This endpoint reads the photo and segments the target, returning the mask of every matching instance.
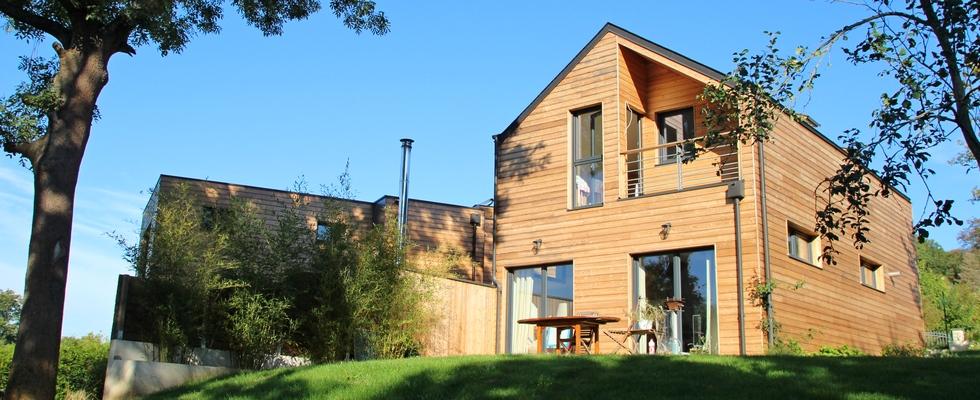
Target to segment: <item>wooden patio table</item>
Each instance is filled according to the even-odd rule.
[[[516,322],[523,324],[532,324],[536,326],[535,333],[535,338],[537,342],[537,353],[544,353],[544,329],[548,327],[556,328],[556,351],[562,352],[562,344],[568,340],[561,338],[561,333],[565,330],[569,329],[573,330],[572,350],[576,353],[589,353],[594,354],[599,352],[599,325],[621,321],[618,317],[598,316],[562,316],[560,317],[546,317],[521,319]],[[588,347],[583,340],[583,336],[590,338]],[[583,330],[587,331],[585,336]]]

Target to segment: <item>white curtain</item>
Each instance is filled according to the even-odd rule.
[[[536,348],[534,338],[534,325],[516,323],[519,319],[538,317],[538,311],[533,298],[533,287],[534,283],[533,276],[520,276],[514,273],[513,277],[512,294],[512,312],[513,318],[511,322],[511,352],[515,354],[521,354],[534,352]]]

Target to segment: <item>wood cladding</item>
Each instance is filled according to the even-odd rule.
[[[496,289],[488,285],[480,285],[469,282],[454,280],[441,280],[439,284],[438,295],[434,304],[430,305],[432,315],[441,317],[434,324],[426,342],[425,356],[441,356],[467,354],[495,354],[495,319],[491,311],[496,307]]]
[[[836,171],[843,156],[840,151],[802,126],[783,117],[778,123],[773,141],[766,144],[767,193],[772,251],[772,270],[775,279],[787,286],[803,281],[802,289],[778,291],[774,297],[775,314],[782,325],[784,337],[800,340],[810,351],[822,345],[851,345],[873,352],[890,343],[922,343],[921,333],[924,329],[920,303],[910,201],[898,195],[875,199],[870,203],[870,243],[857,250],[846,237],[834,246],[841,252],[835,257],[836,265],[821,263],[819,268],[788,257],[786,236],[790,225],[813,229],[815,211],[827,200],[821,186],[823,179]],[[891,272],[899,275],[885,278],[883,292],[860,284],[860,261],[862,257],[882,266],[886,276]]]
[[[277,228],[277,218],[285,207],[293,205],[306,220],[313,236],[319,218],[327,214],[328,207],[340,207],[358,230],[365,231],[375,224],[384,222],[389,211],[394,218],[397,214],[397,197],[385,196],[375,202],[367,202],[218,182],[162,175],[144,213],[143,230],[152,219],[160,191],[173,190],[179,185],[184,185],[199,198],[204,206],[219,208],[229,208],[233,199],[247,202],[259,217],[271,228]],[[483,283],[490,280],[490,261],[492,234],[492,208],[483,206],[467,207],[410,199],[408,225],[409,237],[415,252],[428,252],[453,248],[473,258],[474,263],[456,271],[459,277]],[[479,224],[472,225],[473,217]]]
[[[504,332],[508,331],[508,271],[523,267],[567,263],[573,264],[573,312],[591,311],[624,319],[634,306],[632,260],[635,255],[694,248],[714,248],[717,279],[720,352],[736,354],[739,346],[734,207],[724,185],[628,199],[619,155],[627,149],[626,131],[630,109],[642,116],[642,146],[658,145],[657,113],[693,107],[696,137],[705,134],[697,96],[712,78],[606,29],[528,111],[498,144],[496,204],[497,222],[497,281],[503,283],[499,320]],[[777,126],[773,143],[766,146],[769,249],[773,276],[780,286],[774,298],[776,319],[782,326],[781,338],[799,340],[808,346],[850,344],[874,353],[888,343],[919,342],[923,325],[918,300],[918,279],[912,242],[910,202],[896,195],[873,204],[872,244],[859,251],[842,242],[838,266],[815,267],[790,258],[787,253],[787,223],[812,228],[815,215],[814,194],[821,180],[832,173],[842,157],[841,151],[805,128],[784,118]],[[764,251],[758,149],[755,145],[737,149],[738,174],[745,182],[745,196],[740,205],[745,307],[745,344],[750,354],[764,353],[766,338],[761,328],[766,313],[750,298],[752,283],[764,280]],[[573,111],[599,106],[603,113],[603,205],[572,210],[570,198],[572,186],[570,122]],[[886,283],[884,292],[867,288],[859,283],[859,256],[902,274]],[[672,227],[666,239],[659,236],[662,223]],[[500,348],[506,348],[507,335],[498,337]],[[800,289],[788,289],[797,281],[805,282]]]

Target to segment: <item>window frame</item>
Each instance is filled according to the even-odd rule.
[[[538,309],[546,314],[547,312],[548,282],[548,269],[556,268],[566,266],[571,269],[571,309],[568,311],[569,315],[575,315],[576,301],[576,285],[575,274],[576,268],[573,260],[568,260],[542,264],[529,265],[505,268],[506,272],[506,331],[504,337],[505,342],[504,347],[506,354],[514,354],[512,344],[513,338],[512,331],[515,323],[513,313],[514,304],[513,293],[515,281],[515,272],[521,270],[539,270],[541,274],[541,287],[542,297],[537,305]]]
[[[644,193],[643,187],[644,167],[644,162],[643,151],[627,156],[625,165],[626,171],[623,171],[625,178],[626,198],[641,197]],[[626,103],[626,128],[624,129],[626,150],[634,150],[643,148],[643,120],[647,115]],[[636,132],[630,132],[631,125],[630,121],[635,118]],[[635,148],[630,148],[631,135],[635,133]],[[630,183],[631,175],[634,176],[635,182]],[[634,164],[633,170],[631,170],[631,164]]]
[[[570,132],[572,139],[570,143],[570,177],[569,204],[571,210],[600,207],[604,204],[606,175],[603,164],[604,158],[604,147],[603,143],[604,131],[602,126],[604,119],[600,120],[598,138],[595,137],[595,126],[592,127],[593,133],[591,142],[592,148],[590,152],[593,156],[585,158],[578,158],[579,150],[581,145],[579,130],[581,125],[579,118],[585,115],[597,115],[602,119],[604,114],[602,104],[591,106],[570,111]],[[602,192],[597,202],[585,204],[578,204],[577,195],[576,168],[591,165],[597,165],[602,174],[600,185]],[[594,150],[598,141],[599,147],[597,154]]]
[[[787,249],[786,253],[789,258],[799,261],[818,268],[822,268],[822,262],[819,256],[820,242],[817,235],[801,228],[796,224],[788,221],[786,239]],[[801,256],[799,246],[800,241],[807,244],[807,257]],[[794,255],[794,247],[797,251]],[[796,240],[790,240],[794,238],[795,236]]]
[[[669,143],[675,143],[687,140],[693,139],[696,135],[694,123],[695,124],[694,106],[687,106],[689,107],[680,108],[656,113],[657,135],[658,145],[663,145]],[[681,139],[670,142],[666,142],[666,137],[665,130],[666,126],[665,119],[676,115],[682,115],[682,126]],[[658,152],[657,165],[668,165],[677,163],[676,151],[676,147],[663,147]],[[690,118],[689,124],[685,124],[684,118],[689,115]],[[688,151],[685,145],[683,151]],[[675,152],[669,155],[669,151]]]
[[[863,256],[859,258],[859,281],[862,286],[876,290],[880,292],[884,292],[884,278],[885,276],[882,264],[875,262]],[[871,283],[867,282],[866,277],[866,271],[870,273]]]
[[[314,236],[315,242],[324,242],[328,240],[330,236],[331,231],[331,227],[329,223],[325,221],[318,220],[315,227],[314,232]],[[326,228],[323,237],[321,234],[320,227]]]

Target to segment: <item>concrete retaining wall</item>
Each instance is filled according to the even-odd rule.
[[[110,360],[107,368],[103,399],[107,400],[126,399],[136,398],[154,393],[193,381],[197,381],[236,372],[236,369],[221,367],[201,366],[147,361],[127,360]]]
[[[202,380],[235,372],[233,356],[227,351],[208,349],[192,349],[184,357],[186,364],[159,362],[159,351],[153,343],[122,340],[111,340],[110,345],[109,356],[103,393],[103,399],[127,399],[140,397],[193,381]]]

